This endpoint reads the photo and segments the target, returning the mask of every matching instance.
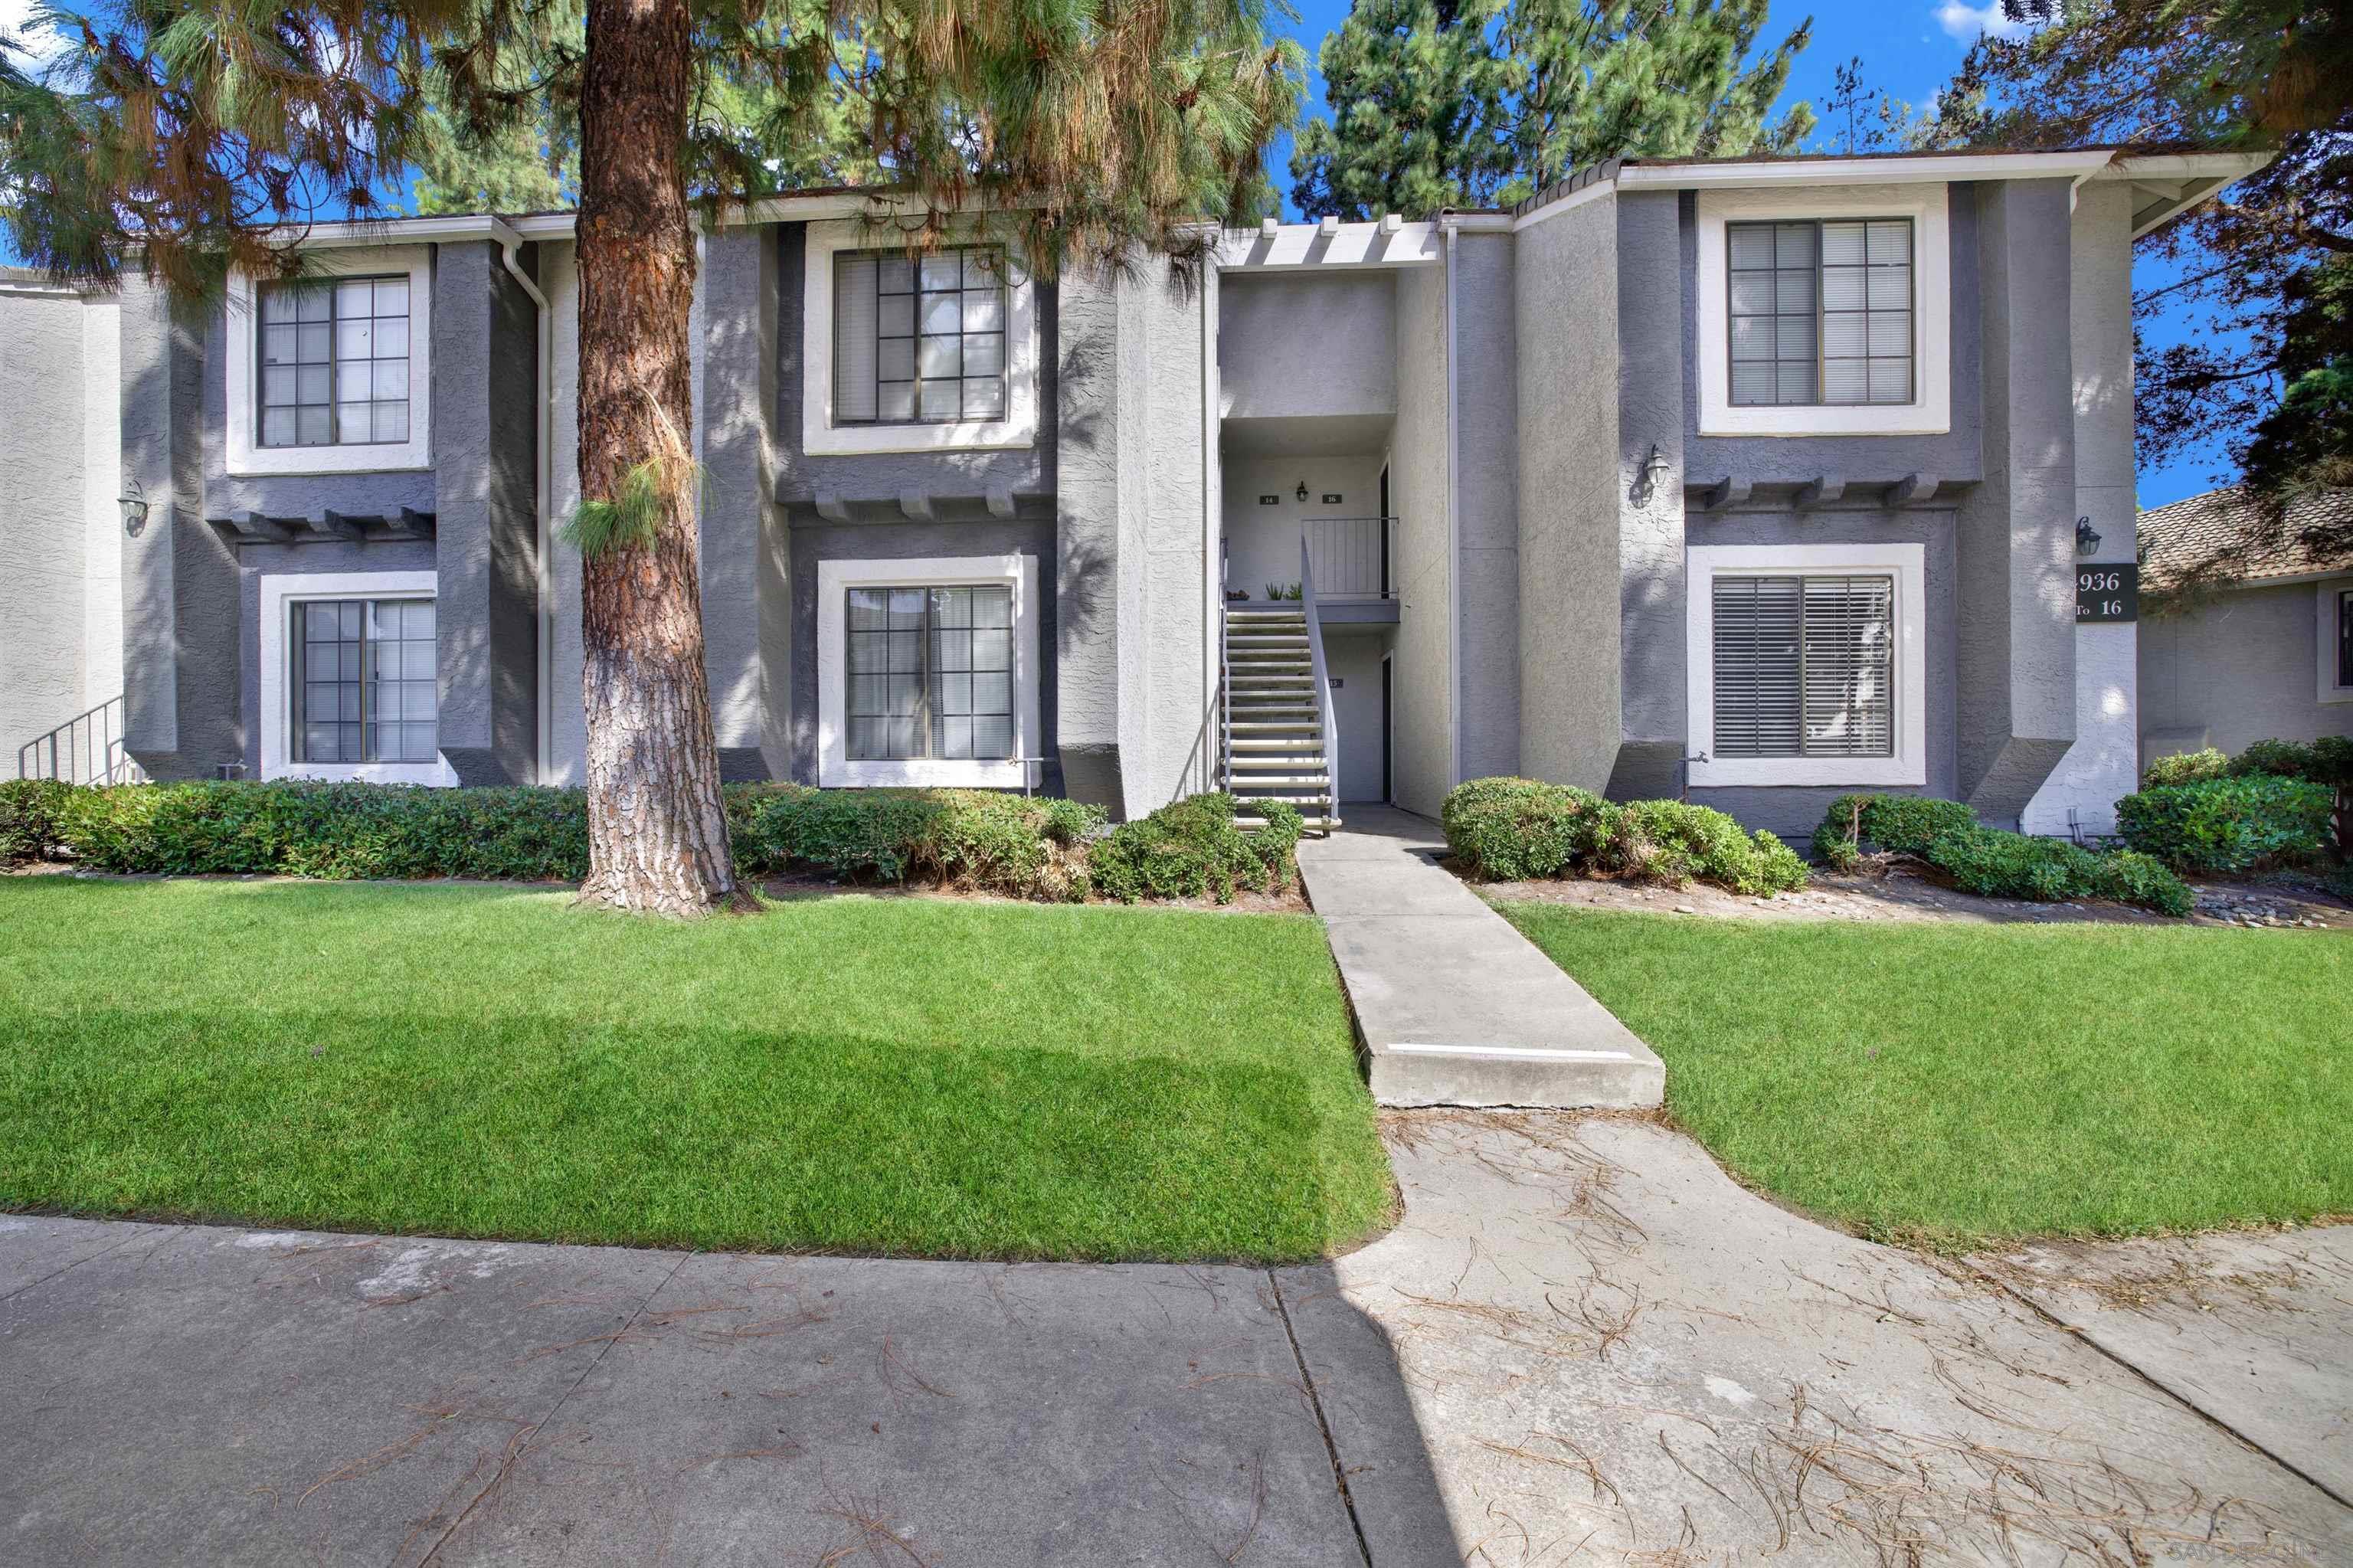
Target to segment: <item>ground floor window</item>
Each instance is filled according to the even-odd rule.
[[[1887,544],[1694,546],[1687,553],[1689,782],[1695,786],[1874,786],[1926,783],[1925,547],[1916,542]]]
[[[290,628],[293,760],[304,763],[432,763],[438,756],[435,605],[430,599],[299,600],[290,607]]]
[[[1009,586],[855,587],[847,590],[848,724],[847,758],[855,760],[934,758],[1003,759],[1014,756],[1012,590]]]
[[[1713,580],[1715,694],[1712,755],[1725,758],[1888,757],[1894,750],[1893,673],[1894,578],[1891,576],[1722,575]]]
[[[829,786],[959,786],[1017,788],[1031,782],[1039,753],[1039,638],[1036,557],[1014,556],[835,561],[818,563],[818,627],[819,781]]]

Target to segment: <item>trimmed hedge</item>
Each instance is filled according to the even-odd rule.
[[[2242,872],[2268,865],[2301,863],[2319,854],[2328,841],[2335,795],[2327,784],[2269,774],[2252,774],[2145,789],[2117,801],[2118,830],[2129,845],[2181,870],[2213,873]]]
[[[1289,884],[1294,865],[1294,849],[1304,825],[1301,812],[1283,801],[1257,802],[1267,826],[1248,833],[1235,824],[1236,803],[1229,794],[1211,792],[1190,797],[1114,828],[1093,844],[1088,858],[1095,889],[1105,897],[1133,904],[1144,898],[1177,899],[1209,897],[1225,904],[1240,890],[1279,892]]]
[[[2097,898],[2138,905],[2175,916],[2189,914],[2193,900],[2188,887],[2158,859],[2134,850],[2098,853],[2068,842],[1980,827],[1965,803],[1909,795],[1850,794],[1834,800],[1812,839],[1815,856],[1842,871],[1857,867],[1866,847],[1914,856],[1937,869],[1959,890],[1987,896],[2039,901]]]
[[[1702,880],[1744,894],[1765,895],[1802,886],[1808,876],[1802,861],[1769,832],[1751,834],[1723,812],[1682,801],[1651,800],[1618,804],[1575,787],[1510,777],[1470,780],[1451,790],[1441,806],[1441,822],[1451,853],[1472,874],[1486,880],[1523,880],[1567,875],[1620,878],[1679,887]]]
[[[2200,750],[2158,758],[2152,760],[2143,773],[2142,781],[2145,787],[2164,787],[2199,782],[2228,776],[2232,768],[2232,759],[2220,749],[2209,747]]]
[[[469,879],[577,882],[587,874],[586,802],[581,791],[543,788],[443,789],[357,783],[196,782],[91,789],[31,780],[0,783],[0,863],[61,855],[99,872],[165,874],[284,874],[329,879]],[[738,870],[750,877],[808,869],[845,880],[926,883],[1050,901],[1079,901],[1098,890],[1113,898],[1230,896],[1237,885],[1279,891],[1290,883],[1303,820],[1290,806],[1270,805],[1267,828],[1249,833],[1235,826],[1229,797],[1198,795],[1106,835],[1102,810],[1076,801],[964,789],[827,790],[792,785],[733,784],[723,791]]]

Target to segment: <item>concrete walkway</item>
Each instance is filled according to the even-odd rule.
[[[2353,1511],[2338,1489],[2353,1407],[2353,1226],[2219,1241],[2043,1251],[1941,1265],[1823,1230],[1745,1192],[1689,1140],[1639,1118],[1431,1109],[1383,1118],[1408,1207],[1397,1231],[1342,1260],[1309,1268],[1020,1266],[698,1255],[0,1217],[0,1562],[17,1564],[1188,1564],[1524,1568],[1564,1564],[2353,1562]],[[2042,1281],[2032,1303],[2005,1283],[2013,1270]]]
[[[1297,855],[1310,901],[1324,922],[1367,1054],[1372,1092],[1382,1105],[1645,1107],[1662,1103],[1664,1070],[1657,1055],[1456,877],[1435,863],[1445,852],[1444,837],[1429,821],[1394,808],[1352,805],[1340,832],[1301,842]]]

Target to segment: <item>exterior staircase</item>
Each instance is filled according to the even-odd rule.
[[[1321,658],[1307,605],[1293,603],[1229,605],[1224,611],[1223,772],[1227,789],[1238,801],[1237,821],[1247,828],[1263,822],[1252,803],[1279,799],[1300,810],[1311,832],[1329,832],[1340,824],[1330,751],[1329,698],[1321,677]]]

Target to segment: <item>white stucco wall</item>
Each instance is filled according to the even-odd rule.
[[[1229,418],[1387,416],[1396,408],[1398,387],[1392,274],[1377,270],[1293,277],[1229,272],[1220,277],[1219,362],[1221,413]]]
[[[555,541],[549,551],[550,624],[543,629],[549,646],[545,700],[550,707],[548,761],[543,783],[577,788],[585,783],[585,710],[580,690],[584,658],[581,622],[582,577],[577,550]],[[577,504],[578,281],[575,248],[569,243],[544,243],[540,247],[541,284],[552,313],[550,357],[554,380],[549,471],[551,536]]]
[[[2071,248],[2070,328],[2075,459],[2074,516],[2087,517],[2103,538],[2095,553],[2077,558],[2085,564],[2130,562],[2136,557],[2132,366],[2130,189],[2120,184],[2091,183],[2079,190]],[[2138,773],[2137,626],[2126,623],[2075,627],[2075,741],[2021,811],[2021,827],[2029,833],[2065,835],[2071,809],[2081,830],[2102,834],[2115,830],[2115,801],[2135,789]]]
[[[1378,801],[1381,798],[1381,660],[1389,638],[1386,629],[1360,628],[1338,630],[1326,627],[1325,652],[1327,674],[1340,684],[1332,693],[1335,719],[1340,732],[1338,790],[1342,801]]]

